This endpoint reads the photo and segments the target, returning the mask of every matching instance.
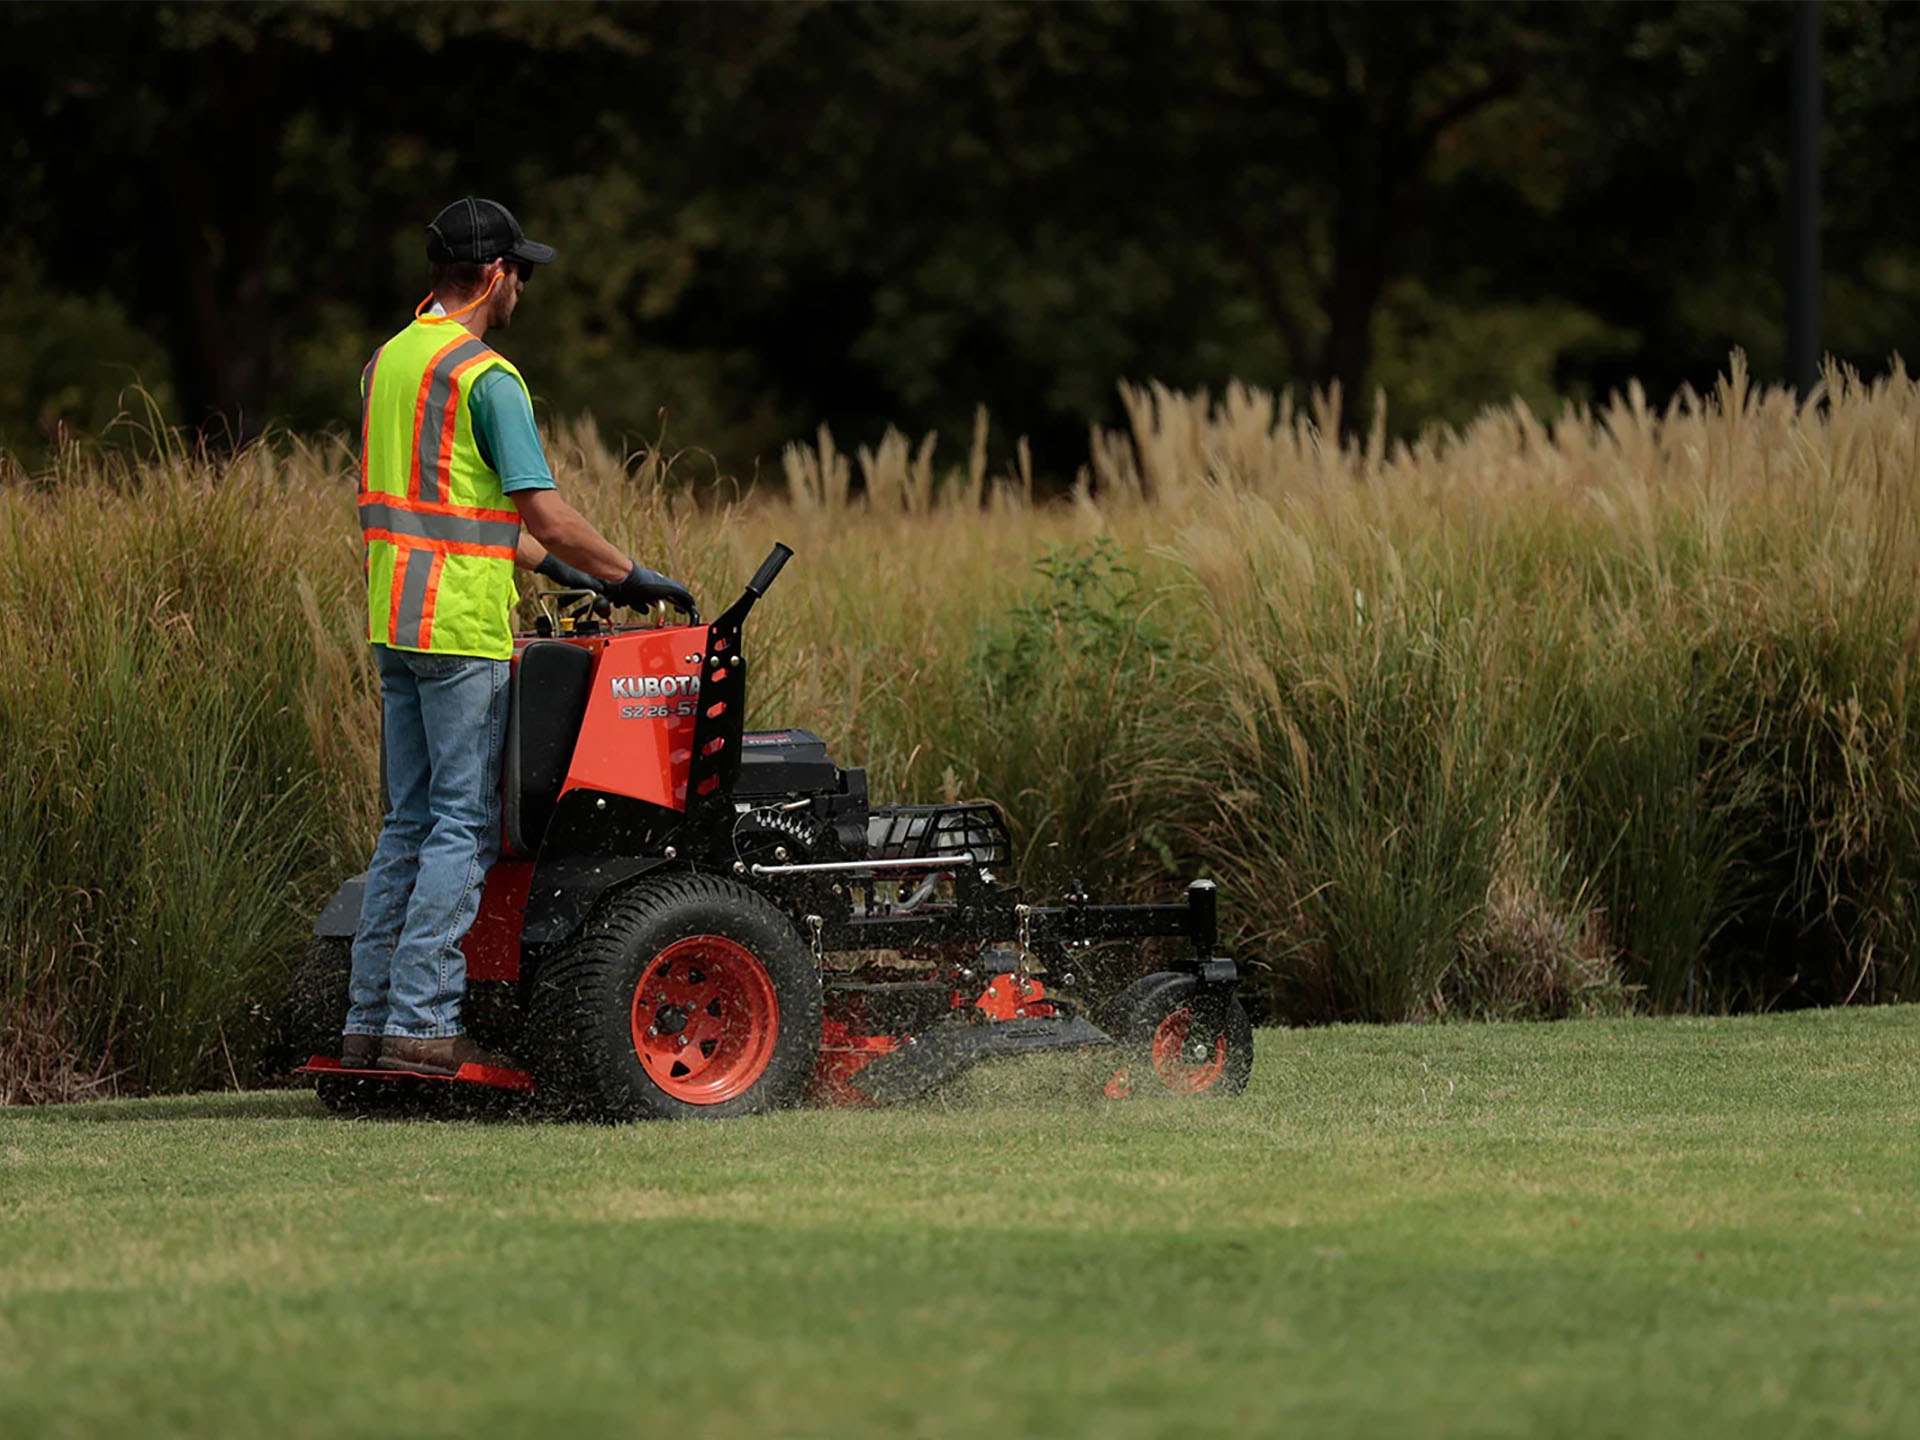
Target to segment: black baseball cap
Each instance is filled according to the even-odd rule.
[[[504,256],[534,264],[550,263],[557,255],[553,247],[528,239],[512,213],[499,202],[468,196],[444,208],[427,227],[427,255],[435,263],[462,262],[485,264]]]

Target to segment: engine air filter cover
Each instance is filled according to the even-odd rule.
[[[830,794],[840,791],[839,772],[828,754],[825,742],[813,733],[798,728],[778,731],[749,732],[742,737],[741,766],[733,793],[739,799]]]

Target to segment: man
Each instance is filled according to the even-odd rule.
[[[515,564],[569,585],[597,588],[615,602],[643,608],[664,601],[691,612],[694,599],[684,586],[633,563],[559,496],[541,447],[526,387],[515,367],[482,342],[490,330],[507,328],[534,267],[554,260],[553,248],[528,239],[505,206],[471,196],[446,207],[427,228],[432,290],[412,324],[378,348],[363,374],[363,460],[359,511],[367,548],[369,631],[381,678],[389,810],[372,860],[354,945],[342,1057],[345,1065],[448,1075],[465,1063],[500,1065],[461,1030],[466,968],[461,946],[499,842],[499,775],[506,724]]]

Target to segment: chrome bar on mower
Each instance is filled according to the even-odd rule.
[[[755,864],[749,868],[755,876],[775,876],[807,874],[940,869],[977,865],[979,861],[970,851],[932,857],[859,861],[806,863],[771,866]]]

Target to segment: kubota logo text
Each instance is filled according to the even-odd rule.
[[[695,674],[654,676],[615,676],[610,679],[612,697],[620,699],[635,699],[683,696],[697,693],[700,678]]]

